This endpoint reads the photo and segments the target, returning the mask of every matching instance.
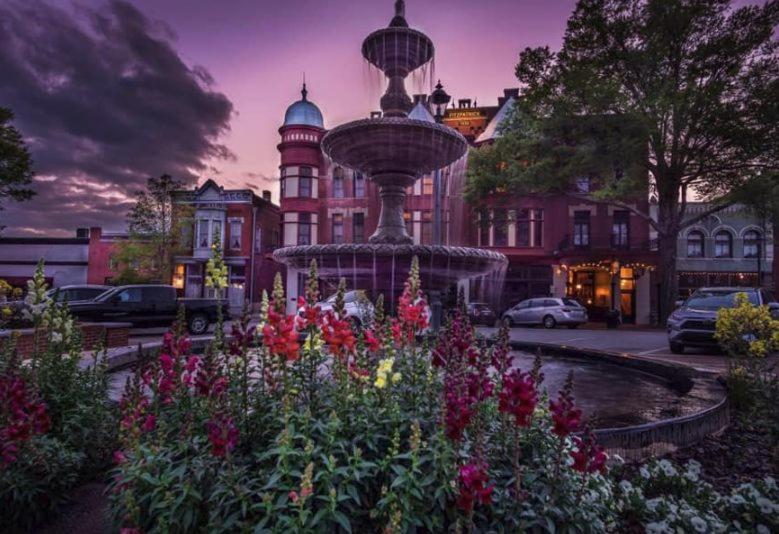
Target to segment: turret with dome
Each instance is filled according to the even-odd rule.
[[[308,91],[304,82],[301,92],[302,98],[289,106],[285,112],[284,126],[310,126],[324,129],[324,123],[322,114],[319,108],[312,102],[307,99]]]

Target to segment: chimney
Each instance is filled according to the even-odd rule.
[[[470,108],[471,106],[471,99],[459,99],[458,102],[458,107],[461,108]]]
[[[504,90],[504,95],[498,98],[498,107],[502,107],[505,102],[510,98],[519,99],[519,88],[508,88]]]
[[[77,228],[76,231],[76,237],[79,238],[86,238],[90,237],[90,230],[91,229],[82,227],[83,228]],[[99,227],[97,230],[99,231]]]
[[[268,202],[271,202],[271,191],[269,190],[262,190],[262,199]]]
[[[373,111],[370,113],[370,117],[371,119],[380,118],[382,117],[382,112],[380,111]]]

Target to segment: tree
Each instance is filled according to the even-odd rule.
[[[514,115],[495,144],[473,153],[468,193],[474,198],[502,189],[523,193],[529,190],[560,191],[576,196],[572,181],[581,176],[597,175],[599,188],[592,198],[618,205],[647,220],[658,233],[661,302],[659,312],[662,321],[671,310],[677,294],[676,240],[680,231],[728,205],[729,194],[759,173],[777,169],[777,133],[779,102],[777,43],[772,34],[779,18],[778,1],[731,10],[729,0],[580,0],[569,20],[562,48],[556,54],[547,47],[524,49],[515,71],[523,90]],[[658,204],[657,218],[621,200],[635,194],[640,181],[647,179]],[[691,197],[714,202],[709,210],[687,217],[687,201]]]
[[[18,130],[10,124],[13,118],[13,112],[6,108],[0,107],[0,212],[3,208],[2,203],[7,199],[14,201],[27,201],[36,193],[28,187],[32,181],[33,174],[31,157]],[[0,226],[0,231],[4,227]]]
[[[170,283],[172,277],[173,257],[180,247],[186,244],[181,236],[187,234],[183,231],[190,221],[190,210],[173,202],[173,193],[183,187],[184,183],[166,174],[156,178],[148,178],[146,190],[136,192],[136,202],[127,215],[129,238],[119,244],[113,258],[120,268],[118,280],[124,283],[151,282]]]

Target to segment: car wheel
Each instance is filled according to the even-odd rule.
[[[671,342],[669,345],[670,351],[674,354],[683,354],[684,352],[684,345],[683,345],[679,343],[675,343]]]
[[[188,329],[190,334],[195,335],[201,335],[206,333],[208,329],[209,323],[208,318],[204,314],[200,313],[196,313],[189,318],[188,325]]]
[[[553,316],[549,315],[546,315],[543,319],[542,325],[543,323],[544,328],[549,329],[553,329],[556,325],[556,321]]]

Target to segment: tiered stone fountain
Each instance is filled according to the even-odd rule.
[[[337,127],[327,133],[322,140],[323,150],[334,162],[361,172],[378,185],[381,202],[380,217],[377,228],[367,244],[313,245],[280,248],[273,256],[294,271],[305,271],[312,259],[317,259],[320,277],[336,281],[344,276],[353,289],[367,289],[374,299],[381,292],[392,304],[401,290],[414,255],[419,258],[423,289],[436,292],[452,287],[460,280],[477,277],[498,276],[508,262],[503,254],[483,249],[434,245],[413,245],[413,240],[407,233],[403,213],[406,189],[424,174],[444,167],[462,158],[467,150],[467,142],[459,132],[442,124],[407,118],[413,104],[405,89],[405,79],[410,73],[431,61],[434,55],[434,44],[425,34],[409,27],[406,21],[404,1],[395,2],[395,15],[388,27],[371,33],[363,42],[362,53],[365,59],[384,73],[390,82],[380,101],[383,117],[354,121]]]

